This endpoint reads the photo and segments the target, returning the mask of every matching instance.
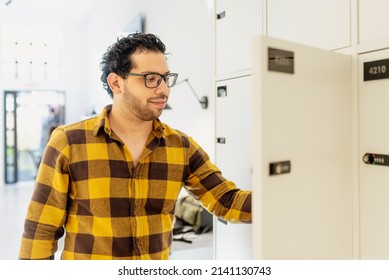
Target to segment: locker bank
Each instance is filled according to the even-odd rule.
[[[118,36],[140,26],[143,31],[158,34],[170,49],[169,66],[180,74],[179,80],[191,82],[176,84],[169,100],[170,109],[163,112],[162,120],[194,137],[210,155],[225,177],[233,181],[241,188],[253,190],[253,221],[252,225],[227,223],[214,217],[212,231],[202,236],[193,236],[192,245],[173,244],[172,259],[389,259],[389,136],[387,111],[389,83],[389,20],[385,14],[389,4],[383,0],[241,0],[193,0],[187,1],[169,0],[169,5],[154,0],[142,1],[85,1],[80,6],[71,1],[43,6],[41,1],[1,1],[0,18],[0,88],[2,104],[1,125],[4,136],[0,141],[2,162],[0,195],[1,219],[7,226],[0,231],[1,259],[16,259],[27,203],[33,187],[35,154],[38,149],[40,119],[27,118],[51,103],[28,103],[45,96],[60,109],[62,123],[73,122],[88,116],[109,102],[100,87],[98,63],[104,48]],[[203,95],[210,102],[206,108],[198,102]],[[47,68],[33,68],[37,60]],[[30,136],[25,132],[33,127],[37,130]],[[28,165],[33,167],[29,172],[20,170]],[[27,33],[41,34],[34,37]],[[156,11],[164,10],[163,16]]]

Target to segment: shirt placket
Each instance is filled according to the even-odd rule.
[[[137,202],[139,195],[136,189],[136,182],[138,177],[136,168],[134,167],[132,158],[130,153],[126,146],[123,145],[124,153],[126,161],[128,166],[130,177],[128,181],[128,192],[129,196],[128,196],[130,208],[129,209],[130,231],[131,231],[130,235],[132,240],[133,258],[136,259],[141,255],[140,249],[140,245],[138,229],[137,220],[138,211],[137,208],[138,202]]]
[[[158,145],[159,140],[150,135],[146,146],[151,148],[145,148],[137,166],[133,167],[132,178],[132,182],[131,184],[135,199],[133,204],[135,225],[136,227],[135,229],[134,248],[136,248],[136,252],[140,259],[141,258],[148,257],[150,252],[149,253],[148,248],[143,242],[146,236],[150,234],[144,225],[145,219],[144,202],[146,198],[148,190],[143,188],[145,187],[142,184],[140,179],[144,179],[142,175],[142,167],[144,164],[148,164],[146,160],[152,152]],[[151,147],[149,145],[154,139],[158,142]]]
[[[142,229],[142,225],[140,221],[140,216],[142,215],[141,206],[141,200],[142,194],[141,190],[138,185],[139,185],[139,175],[141,162],[137,166],[133,168],[131,183],[131,189],[134,197],[132,205],[132,210],[131,217],[133,217],[134,223],[134,231],[133,229],[134,235],[133,244],[136,255],[140,257],[144,252],[143,247],[141,242],[141,238],[144,234]]]
[[[133,242],[134,251],[136,255],[140,260],[144,256],[149,254],[149,253],[146,247],[143,243],[144,237],[150,233],[144,231],[144,226],[142,223],[142,219],[144,223],[144,218],[143,216],[145,212],[143,208],[144,201],[147,194],[147,190],[144,190],[140,181],[142,169],[142,165],[148,163],[144,163],[145,160],[152,151],[146,148],[141,157],[137,166],[132,166],[130,184],[130,191],[132,195],[133,200],[131,204],[131,215],[132,220],[131,224],[134,226],[132,231],[134,235]]]

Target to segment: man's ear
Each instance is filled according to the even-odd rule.
[[[107,82],[110,88],[114,94],[120,94],[122,91],[122,80],[123,80],[120,76],[115,73],[110,73],[107,77]]]

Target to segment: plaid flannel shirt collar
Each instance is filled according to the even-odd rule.
[[[105,106],[100,114],[96,118],[94,129],[94,136],[96,137],[101,130],[104,130],[106,134],[108,134],[111,138],[111,130],[108,118],[108,115],[112,109],[112,104]],[[164,127],[162,122],[158,119],[157,119],[153,121],[153,133],[155,137],[160,138],[164,137]]]

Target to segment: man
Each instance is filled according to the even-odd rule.
[[[34,193],[29,206],[19,255],[19,259],[51,259],[56,251],[58,239],[66,233],[61,259],[168,259],[171,247],[175,205],[182,186],[209,211],[215,215],[231,222],[251,222],[251,192],[237,189],[233,183],[223,178],[218,168],[211,163],[208,156],[193,139],[161,122],[159,118],[167,102],[171,88],[176,82],[178,75],[169,71],[165,55],[165,46],[156,35],[135,33],[122,38],[110,47],[104,55],[101,64],[103,85],[113,100],[112,104],[105,107],[99,116],[73,124],[62,126],[54,131],[48,144],[38,172]]]

